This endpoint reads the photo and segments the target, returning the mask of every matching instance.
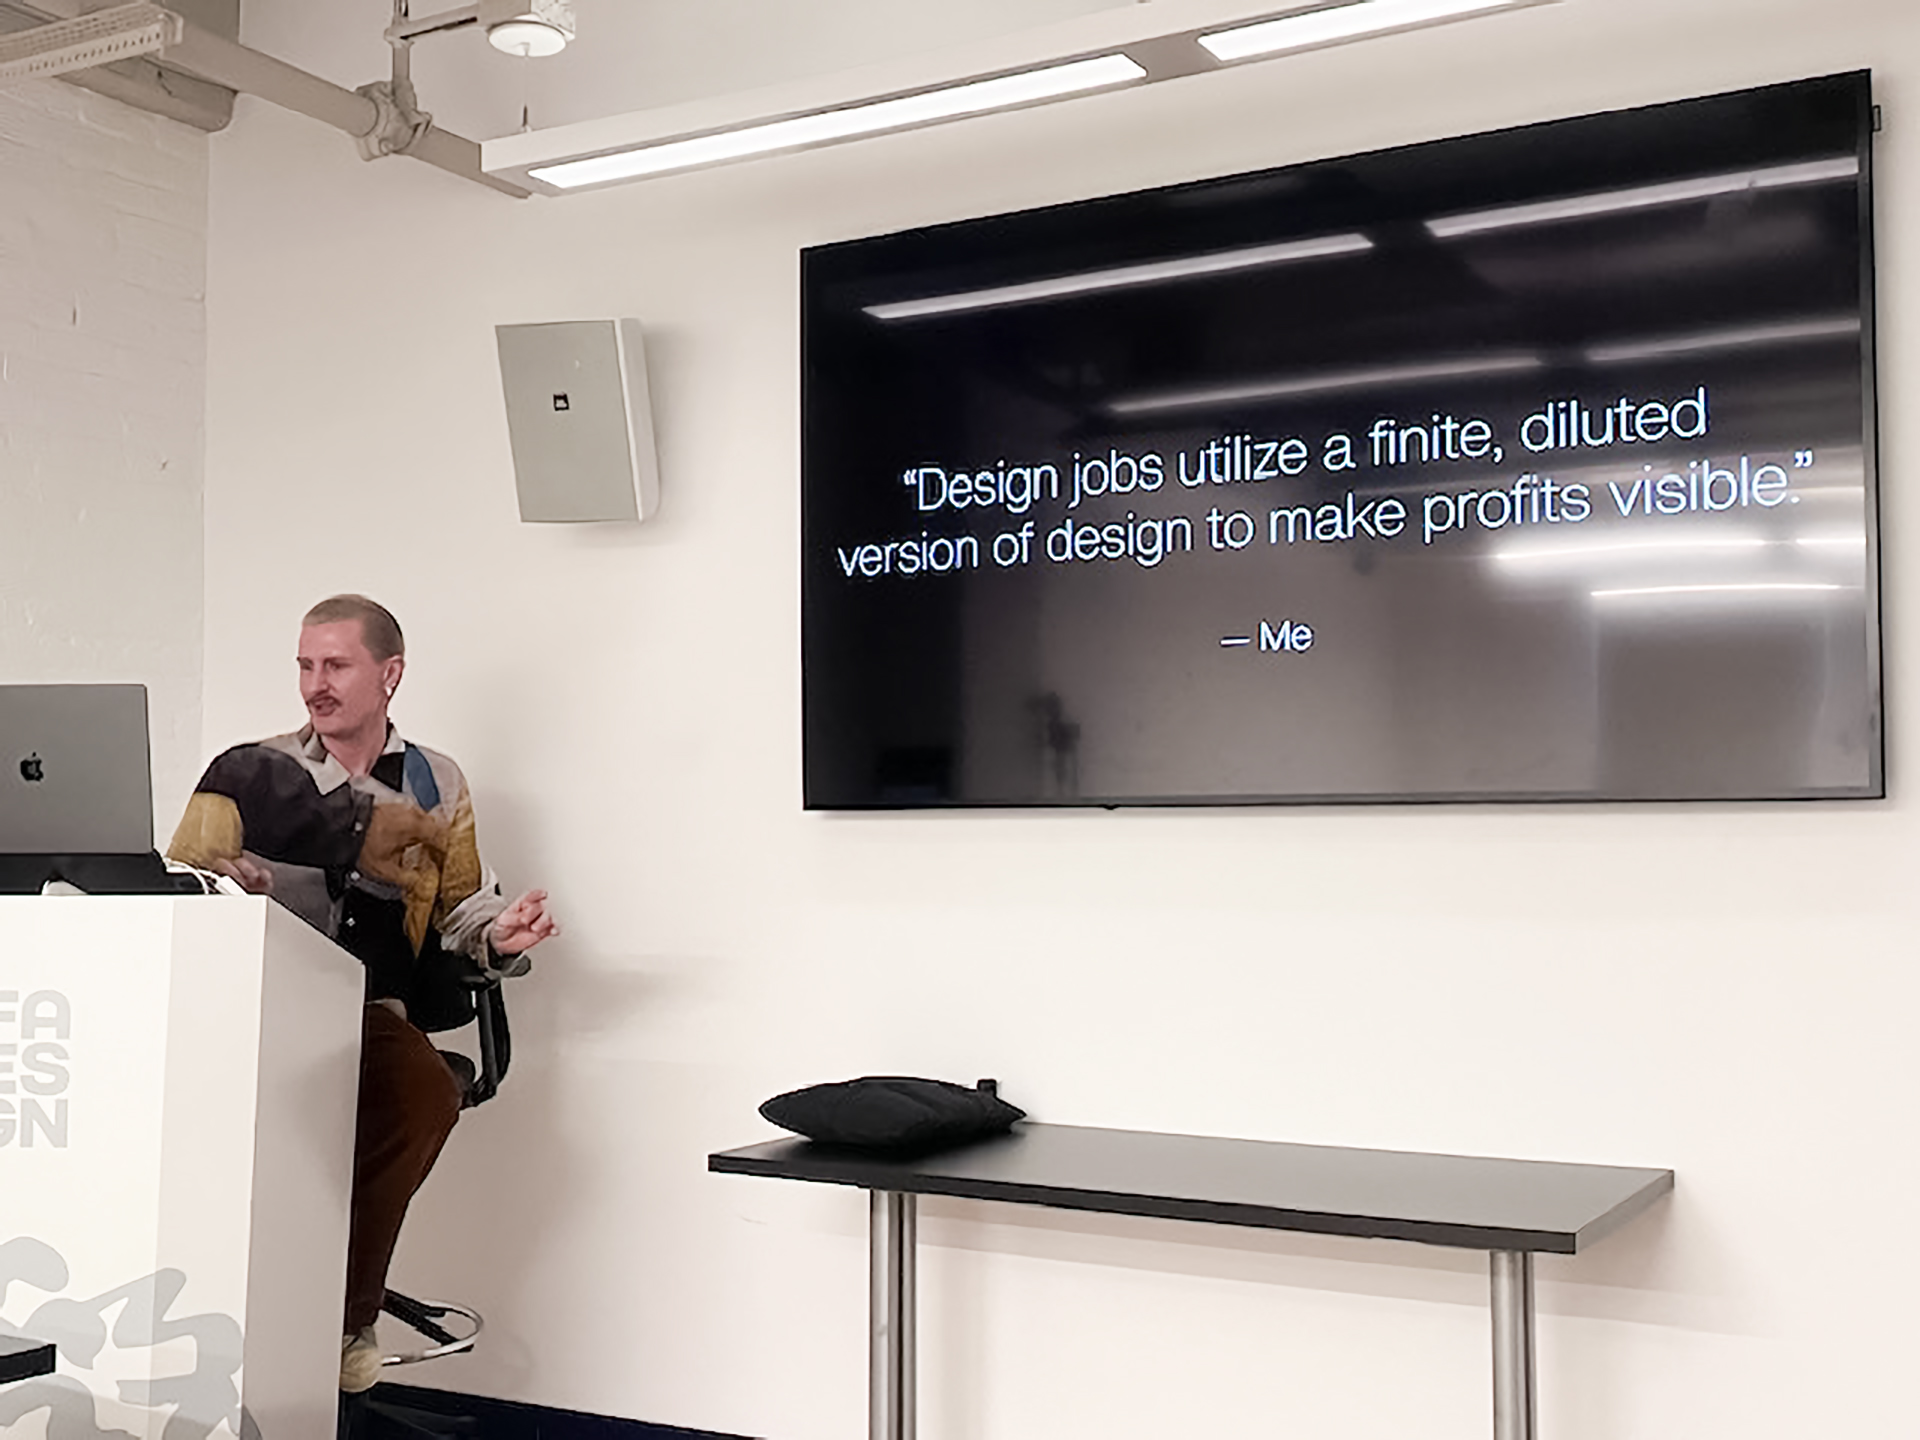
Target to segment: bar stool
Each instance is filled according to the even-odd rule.
[[[439,1051],[462,1087],[462,1111],[483,1104],[497,1093],[511,1060],[511,1038],[498,975],[473,973],[465,977],[478,1027],[479,1063],[456,1051]],[[486,1324],[478,1310],[455,1302],[420,1300],[388,1288],[380,1309],[421,1336],[426,1345],[382,1356],[383,1369],[418,1365],[473,1350]],[[355,1395],[342,1394],[337,1429],[338,1440],[462,1440],[475,1434],[478,1425],[472,1418],[434,1414],[378,1398],[377,1388]],[[451,1318],[459,1321],[459,1333],[440,1323]]]

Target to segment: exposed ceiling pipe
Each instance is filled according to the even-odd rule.
[[[481,171],[479,143],[426,124],[415,127],[406,116],[368,96],[341,87],[289,64],[189,23],[181,40],[165,52],[166,63],[186,73],[316,119],[354,137],[366,154],[401,153],[516,198],[527,198],[529,190]],[[409,133],[399,144],[392,128],[397,119]]]
[[[221,129],[229,119],[232,92],[246,93],[326,123],[354,137],[366,158],[402,153],[515,198],[527,198],[527,188],[481,171],[479,144],[433,126],[430,117],[417,109],[407,71],[407,48],[413,36],[394,40],[394,79],[349,91],[196,22],[196,14],[220,12],[220,0],[174,0],[173,5],[122,6],[163,18],[169,33],[158,64],[142,58],[88,66],[85,55],[78,58],[82,68],[63,73],[49,61],[47,72],[207,130]],[[82,0],[0,0],[0,30],[29,61],[42,50],[57,52],[86,17]],[[396,15],[405,16],[405,0],[396,0]],[[227,15],[237,28],[237,12],[228,4]]]

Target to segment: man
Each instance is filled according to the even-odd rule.
[[[367,978],[340,1383],[344,1391],[364,1391],[376,1381],[381,1357],[373,1338],[387,1271],[407,1205],[431,1168],[461,1109],[462,1088],[426,1036],[408,1021],[408,1001],[426,1005],[440,954],[452,954],[504,975],[525,973],[530,948],[559,932],[539,889],[508,902],[478,856],[470,796],[462,773],[449,758],[401,739],[387,713],[405,670],[404,637],[390,612],[362,595],[339,595],[317,604],[303,619],[298,652],[300,692],[310,720],[300,731],[228,750],[213,761],[198,785],[168,851],[172,858],[229,876],[253,893],[269,894],[363,961]]]

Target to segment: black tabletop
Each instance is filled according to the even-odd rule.
[[[1670,1170],[1358,1149],[1028,1123],[1019,1124],[1011,1133],[926,1156],[896,1160],[786,1138],[710,1155],[711,1171],[1113,1213],[1431,1243],[1465,1248],[1575,1253],[1641,1212],[1674,1186]]]
[[[54,1344],[27,1338],[0,1335],[0,1385],[52,1373],[55,1367],[56,1351]]]

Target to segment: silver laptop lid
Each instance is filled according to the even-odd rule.
[[[67,685],[0,685],[0,854],[145,854],[153,849],[148,719],[145,686],[134,684],[75,684]]]

